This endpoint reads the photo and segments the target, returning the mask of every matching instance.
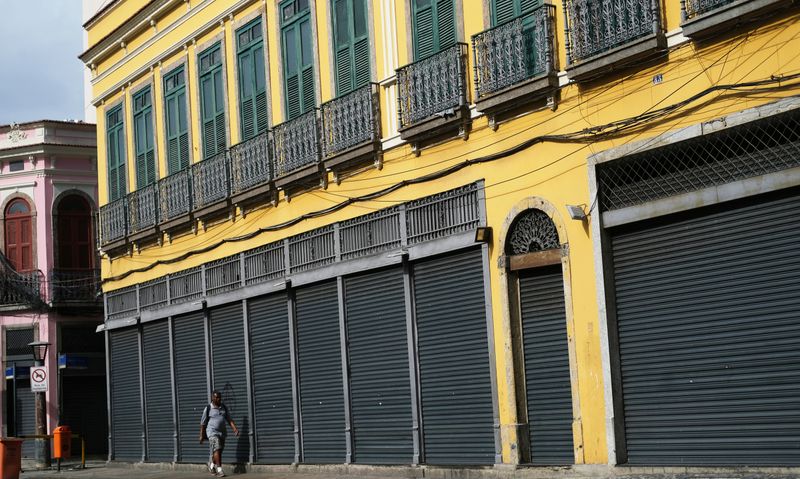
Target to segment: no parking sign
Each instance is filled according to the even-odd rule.
[[[45,367],[41,366],[31,367],[30,372],[30,378],[31,392],[46,392],[48,389],[47,372]]]

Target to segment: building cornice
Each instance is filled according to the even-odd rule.
[[[97,149],[95,145],[80,145],[60,144],[36,143],[12,148],[0,149],[0,160],[6,160],[18,158],[26,158],[33,155],[55,155],[76,156],[97,157]]]

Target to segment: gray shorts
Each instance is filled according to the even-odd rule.
[[[224,449],[225,439],[223,436],[218,436],[217,435],[209,437],[209,449],[212,454],[217,451],[221,451]]]

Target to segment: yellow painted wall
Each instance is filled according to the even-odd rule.
[[[681,101],[713,85],[764,79],[772,75],[800,73],[800,23],[796,14],[731,38],[702,46],[689,42],[680,44],[664,57],[588,85],[571,84],[563,88],[555,110],[537,110],[501,125],[493,132],[484,116],[475,119],[467,142],[457,138],[425,149],[416,157],[406,143],[385,152],[383,170],[372,169],[321,190],[298,195],[289,203],[282,199],[276,207],[269,206],[192,233],[183,234],[160,246],[149,247],[113,261],[102,260],[103,278],[115,277],[160,260],[172,258],[263,227],[276,224],[357,196],[465,161],[507,149],[532,137],[576,132],[586,128],[638,115]],[[176,265],[160,266],[104,285],[107,291],[135,284],[321,226],[479,180],[484,180],[488,223],[496,229],[490,263],[497,372],[510,367],[502,353],[508,344],[498,319],[504,315],[497,258],[502,249],[497,234],[511,207],[530,196],[544,197],[556,207],[563,218],[568,218],[564,204],[595,205],[595,198],[589,198],[587,159],[591,154],[720,117],[730,113],[800,93],[796,88],[777,92],[750,94],[743,92],[714,93],[673,114],[613,138],[594,142],[546,142],[492,163],[472,166],[437,181],[406,187],[378,200],[352,206],[335,213],[245,241],[225,244],[206,253],[192,256]],[[580,222],[565,220],[569,248],[575,345],[585,463],[605,463],[608,457],[593,252],[589,229]],[[113,71],[95,83],[94,94],[99,97],[112,90],[105,104],[113,103],[120,94],[115,87],[137,71],[150,66],[167,52],[173,52],[166,64],[183,54],[183,39],[190,37],[199,45],[220,32],[219,17],[233,2],[192,1],[193,11],[173,14],[175,19],[190,19],[122,65],[101,64],[101,71]],[[272,123],[284,121],[276,1],[266,3]],[[323,102],[332,97],[332,62],[329,56],[329,3],[317,0],[316,22],[320,71],[317,80]],[[201,158],[198,113],[196,46],[188,44],[188,91],[194,162]],[[409,62],[406,9],[402,0],[396,0],[394,8],[398,65]],[[381,82],[395,74],[384,67],[387,42],[382,35],[383,19],[373,16],[375,67]],[[237,103],[233,50],[235,45],[229,18],[224,17],[229,108]],[[476,0],[464,0],[464,39],[484,29],[483,9]],[[100,203],[107,201],[103,105],[98,108]],[[517,421],[503,380],[498,380],[501,424],[512,425]],[[562,67],[565,63],[561,3],[557,2],[557,45]],[[674,30],[679,24],[678,2],[667,2],[667,27]],[[238,142],[238,117],[234,108],[228,110],[232,140]],[[262,6],[260,2],[250,2],[244,10],[234,12],[234,21]],[[163,157],[163,113],[158,113],[159,156]],[[159,73],[155,73],[157,113],[163,108]],[[507,461],[513,437],[503,437],[503,454]],[[389,2],[372,0],[372,12],[381,12]],[[383,110],[383,128],[386,133],[392,111]],[[652,81],[655,74],[663,74],[663,82],[655,86]],[[125,115],[130,139],[131,133],[129,108]],[[386,106],[387,91],[382,89],[381,106]],[[158,169],[165,171],[162,157]],[[122,60],[114,55],[109,63]]]

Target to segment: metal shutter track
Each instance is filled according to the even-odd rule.
[[[224,453],[224,461],[244,463],[249,461],[249,437],[248,433],[250,426],[244,337],[243,306],[241,301],[210,310],[211,330],[211,349],[213,372],[213,389],[218,390],[222,393],[223,401],[228,408],[232,418],[240,430],[238,437],[229,432]]]
[[[110,332],[111,366],[112,419],[114,458],[118,460],[131,461],[140,461],[142,457],[142,437],[143,431],[141,413],[140,395],[139,356],[138,333],[136,328]]]
[[[570,371],[562,272],[560,265],[543,268],[539,268],[521,273],[519,277],[528,419],[532,463],[543,465],[564,465],[574,463]]]
[[[786,214],[800,209],[800,196],[796,190],[779,196],[775,195],[722,206],[614,233],[612,242],[629,462],[635,464],[763,465],[800,465],[800,347],[800,240],[800,224]]]
[[[207,387],[207,378],[204,318],[203,313],[199,312],[175,317],[173,322],[174,334],[175,366],[179,429],[179,461],[184,462],[206,462],[208,458],[208,444],[198,445],[198,435],[202,411],[209,402]],[[164,394],[168,394],[169,384],[162,384]]]
[[[304,463],[343,463],[346,455],[344,406],[339,325],[337,284],[334,280],[312,286],[298,289],[296,295],[297,335],[301,399],[301,405]]]
[[[431,464],[492,464],[494,460],[493,408],[484,293],[482,257],[480,250],[466,252],[414,263],[414,276],[423,423],[425,460]]]
[[[345,283],[346,313],[348,334],[350,369],[351,409],[355,449],[354,462],[373,464],[410,464],[413,458],[412,419],[403,274],[402,269],[392,269],[346,278]]]
[[[147,460],[152,461],[161,461],[172,462],[174,454],[174,447],[173,400],[170,385],[172,381],[171,377],[169,324],[165,321],[147,323],[142,326],[144,362],[144,377],[146,406],[145,410],[147,429]]]
[[[279,464],[293,462],[295,449],[291,362],[287,298],[285,294],[274,295],[248,300],[248,315],[251,340],[252,370],[255,408],[256,461],[260,463]]]

